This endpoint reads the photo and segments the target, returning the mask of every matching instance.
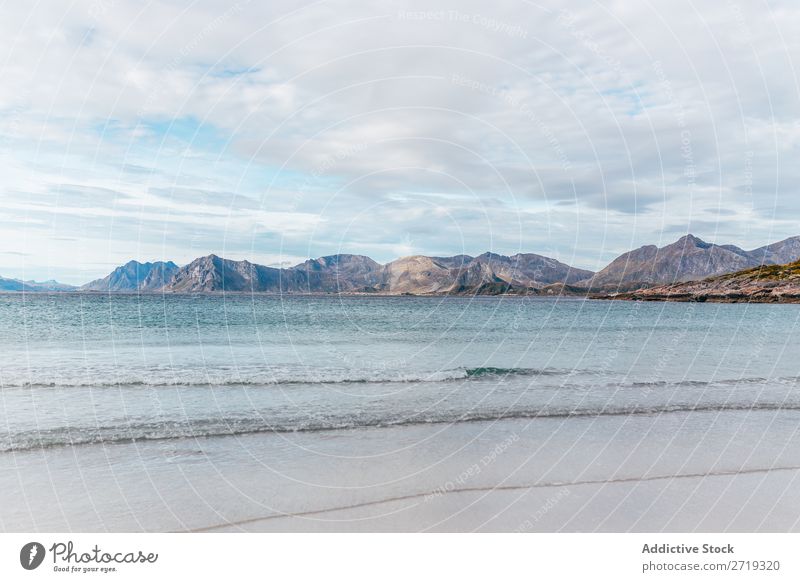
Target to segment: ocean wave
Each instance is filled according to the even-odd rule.
[[[463,367],[433,371],[352,370],[325,368],[290,369],[276,368],[183,369],[125,370],[116,373],[93,371],[85,374],[67,373],[33,381],[6,379],[0,385],[0,389],[26,388],[181,387],[215,387],[305,385],[423,383],[440,383],[458,381],[475,381],[516,377],[551,378],[555,381],[551,387],[585,389],[606,388],[629,389],[732,387],[746,385],[769,384],[791,386],[800,383],[799,376],[773,377],[750,377],[704,380],[687,379],[669,380],[626,380],[593,370],[511,367]],[[577,382],[570,382],[569,378],[577,378]]]
[[[360,371],[333,369],[314,369],[298,370],[268,369],[249,370],[237,368],[206,370],[151,370],[98,373],[94,372],[84,375],[66,374],[57,378],[33,380],[9,380],[2,383],[2,388],[21,388],[131,386],[167,387],[172,386],[226,386],[318,384],[404,383],[446,382],[460,380],[510,376],[555,376],[579,373],[571,370],[487,367],[467,368],[463,367],[436,371],[420,371],[416,372],[364,370]]]
[[[517,368],[486,367],[479,367],[475,368],[469,368],[463,369],[467,377],[472,378],[491,377],[514,376],[553,376],[568,375],[580,372],[576,371],[549,369]]]
[[[687,403],[646,406],[605,406],[601,408],[582,407],[568,408],[546,407],[461,412],[453,411],[405,416],[339,416],[327,418],[309,417],[290,419],[272,423],[261,417],[209,418],[186,421],[134,422],[116,426],[76,427],[65,426],[33,431],[23,431],[8,435],[0,435],[0,453],[68,446],[131,443],[146,441],[233,436],[264,433],[298,433],[442,424],[450,424],[520,419],[548,419],[590,417],[636,416],[699,412],[800,411],[800,402],[769,402],[729,403],[691,404]]]

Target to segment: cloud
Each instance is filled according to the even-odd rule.
[[[4,9],[0,141],[4,172],[0,218],[6,226],[0,238],[15,276],[78,278],[101,275],[100,266],[130,258],[188,260],[191,253],[224,252],[238,258],[279,262],[344,250],[372,254],[382,262],[403,253],[539,252],[591,268],[634,246],[694,229],[702,237],[753,247],[798,233],[798,81],[796,73],[800,11],[791,1],[764,5],[681,1],[662,7],[626,2],[449,2],[393,1],[257,2],[170,4],[91,0],[62,6],[20,5]]]

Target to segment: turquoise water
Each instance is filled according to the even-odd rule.
[[[0,453],[50,447],[270,432],[317,431],[515,418],[657,415],[689,411],[800,410],[800,346],[797,340],[800,309],[792,305],[744,305],[670,304],[510,298],[326,297],[105,295],[10,295],[0,295]]]

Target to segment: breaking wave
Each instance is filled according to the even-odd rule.
[[[302,417],[273,422],[259,416],[228,418],[203,418],[190,421],[167,420],[156,422],[132,422],[117,426],[73,427],[65,426],[33,431],[18,432],[12,435],[0,435],[0,452],[20,451],[64,446],[131,443],[147,441],[244,435],[262,433],[295,433],[457,423],[522,419],[548,419],[583,417],[635,416],[695,412],[800,411],[800,402],[755,402],[751,403],[671,404],[647,406],[589,407],[561,408],[547,406],[506,410],[488,410],[469,412],[445,411],[403,416],[381,415],[340,415],[329,417]]]
[[[568,375],[576,373],[570,370],[486,367],[449,369],[437,371],[406,372],[387,370],[366,370],[362,371],[331,369],[303,369],[289,370],[277,368],[266,368],[251,370],[233,367],[228,369],[164,369],[118,372],[111,370],[99,372],[93,371],[82,374],[75,372],[45,379],[29,380],[10,380],[2,383],[3,388],[24,387],[92,387],[115,386],[226,386],[261,385],[320,384],[368,383],[410,383],[441,382],[492,377],[517,376],[551,376]]]
[[[136,370],[75,370],[52,373],[30,373],[25,375],[36,380],[22,379],[22,373],[16,378],[7,376],[0,381],[0,388],[137,387],[205,387],[349,384],[432,383],[523,377],[580,378],[578,385],[585,388],[604,384],[622,388],[631,387],[635,388],[729,386],[768,383],[790,385],[800,383],[800,377],[792,376],[771,378],[757,377],[705,380],[691,380],[625,381],[595,370],[577,370],[549,368],[503,367],[463,367],[433,371],[362,370],[328,368],[250,367],[208,368],[163,368]]]

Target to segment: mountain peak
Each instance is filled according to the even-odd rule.
[[[507,259],[508,257],[489,251],[481,254],[475,259],[498,260]]]
[[[696,236],[692,234],[687,234],[682,237],[672,245],[687,246],[694,246],[700,248],[708,248],[714,245],[708,243]]]
[[[178,269],[177,265],[170,261],[166,263],[160,261],[141,263],[135,260],[131,260],[114,270],[104,278],[93,281],[84,285],[80,289],[90,291],[117,292],[127,292],[150,291],[158,289],[164,286]]]
[[[621,255],[591,279],[583,283],[596,288],[612,287],[625,288],[693,281],[755,267],[764,264],[776,264],[789,261],[800,256],[800,239],[794,242],[789,240],[749,252],[733,245],[718,245],[706,242],[692,234],[687,234],[675,242],[660,248],[648,246]]]

